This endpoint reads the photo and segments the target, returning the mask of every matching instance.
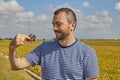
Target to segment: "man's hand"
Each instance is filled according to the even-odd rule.
[[[17,34],[11,42],[9,46],[10,48],[14,49],[20,46],[21,45],[23,45],[25,41],[31,41],[31,38],[29,36],[25,35]]]
[[[25,57],[20,58],[17,54],[16,52],[16,48],[20,46],[21,45],[23,45],[25,41],[32,41],[30,37],[26,35],[17,34],[13,40],[11,42],[9,46],[9,58],[12,70],[18,70],[23,69],[27,67],[31,66],[31,65]]]

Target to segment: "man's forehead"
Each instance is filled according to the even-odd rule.
[[[62,23],[66,21],[67,20],[66,17],[65,13],[63,12],[60,13],[53,16],[53,20],[52,23],[61,22]]]
[[[66,18],[65,15],[66,17],[65,13],[60,13],[56,15],[54,15],[53,19],[65,19]]]

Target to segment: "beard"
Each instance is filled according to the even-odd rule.
[[[65,31],[67,32],[55,31],[57,41],[58,40],[64,40],[69,34],[69,32]]]

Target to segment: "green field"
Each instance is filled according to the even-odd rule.
[[[120,63],[119,65],[120,61],[119,63],[120,59],[120,40],[83,40],[81,41],[89,45],[94,48],[97,54],[99,63],[99,69],[100,73],[99,80],[120,80]],[[38,45],[42,43],[42,41],[40,40],[38,41],[34,41],[36,42],[30,43],[26,42],[26,44],[18,48],[17,51],[20,56],[21,57],[28,53],[32,50]],[[8,40],[0,40],[0,52],[4,53],[4,55],[8,55],[8,46],[10,41]],[[37,66],[33,68],[30,68],[30,70],[31,70],[37,74],[39,74],[41,77],[41,68]]]

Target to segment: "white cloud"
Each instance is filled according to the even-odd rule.
[[[30,18],[34,17],[34,13],[32,12],[27,12],[23,11],[23,12],[16,13],[16,17],[19,17],[28,18],[26,17]]]
[[[86,8],[90,8],[92,6],[87,2],[83,2],[82,6]]]
[[[0,37],[13,37],[17,34],[20,33],[25,34],[32,33],[36,33],[36,35],[43,37],[45,36],[45,30],[47,30],[49,34],[50,31],[47,29],[51,26],[47,27],[48,25],[47,26],[48,22],[50,25],[50,21],[49,17],[44,14],[38,15],[40,16],[35,16],[33,12],[31,11],[27,12],[23,10],[25,9],[17,3],[16,0],[10,0],[8,1],[0,0]],[[28,31],[28,26],[30,26],[30,31]]]
[[[58,7],[58,8],[63,7],[67,7],[71,8],[70,4],[69,3],[65,3],[64,5]]]
[[[105,35],[110,33],[109,30],[111,27],[111,25],[113,21],[109,14],[109,12],[107,11],[100,12],[93,15],[86,15],[81,12],[82,11],[77,11],[75,8],[75,11],[77,15],[78,22],[76,23],[78,23],[76,31],[76,35],[79,37],[82,36],[80,37],[87,38],[94,37],[98,35],[99,33],[99,36],[104,34]]]
[[[43,9],[54,12],[55,10],[59,8],[64,7],[72,8],[70,4],[69,3],[65,3],[65,4],[57,6],[52,6],[54,5],[50,4]]]
[[[15,0],[13,0],[6,2],[3,0],[1,1],[0,2],[0,13],[7,13],[16,12],[20,12],[24,10],[24,8],[19,5]]]
[[[8,8],[9,6],[8,10],[9,9],[12,11],[23,11],[23,7],[20,6],[16,1],[17,0],[13,0],[8,2]]]
[[[112,22],[113,22],[111,17],[110,17],[108,12],[106,11],[104,11],[100,13],[95,15],[85,15],[81,12],[76,12],[78,17],[77,17],[79,22],[77,23],[80,25],[82,25],[82,27],[86,27],[97,28],[104,28],[109,27]]]
[[[107,11],[103,11],[102,14],[104,16],[108,16],[109,14],[109,12]]]
[[[107,23],[112,23],[113,21],[111,17],[110,16],[108,11],[103,11],[101,14],[102,18],[103,16],[103,21]]]
[[[41,21],[46,21],[47,20],[47,16],[43,14],[41,15],[37,18]]]
[[[0,37],[13,37],[18,33],[26,34],[31,33],[36,34],[38,38],[53,38],[54,34],[52,30],[52,23],[51,25],[52,20],[52,16],[45,14],[41,14],[37,16],[31,11],[28,12],[24,11],[24,8],[18,4],[15,0],[11,0],[13,1],[4,2],[6,1],[0,1],[0,33]],[[93,37],[99,34],[99,35],[104,34],[104,35],[109,33],[109,29],[111,24],[113,21],[109,14],[109,12],[107,11],[100,12],[93,15],[85,15],[81,10],[73,8],[71,6],[70,4],[66,3],[66,4],[59,6],[54,6],[51,4],[43,9],[44,12],[45,10],[49,12],[49,14],[57,9],[61,7],[67,7],[72,8],[74,10],[77,16],[77,22],[78,20],[77,28],[75,32],[75,35],[78,37],[86,38]],[[29,32],[29,28],[30,26],[30,30]],[[12,5],[12,7],[9,6]],[[7,15],[6,13],[7,11]],[[89,6],[90,8],[90,5]],[[2,7],[4,8],[1,8]]]
[[[115,4],[115,8],[120,18],[120,2],[119,2]]]

